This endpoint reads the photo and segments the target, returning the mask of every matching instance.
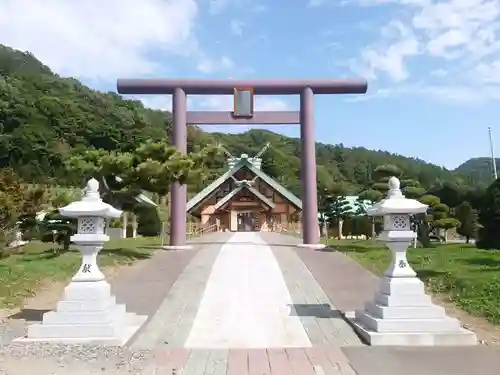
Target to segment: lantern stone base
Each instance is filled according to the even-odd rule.
[[[477,336],[472,332],[462,328],[459,319],[447,317],[444,308],[433,304],[430,297],[425,294],[424,285],[418,278],[397,278],[381,277],[380,282],[380,290],[375,296],[374,300],[366,303],[364,309],[346,315],[360,336],[371,345],[424,346],[438,346],[477,345]]]
[[[75,344],[97,344],[119,346],[126,344],[133,335],[146,321],[147,317],[126,312],[125,305],[116,303],[115,297],[111,295],[111,287],[105,280],[94,282],[72,282],[65,288],[63,300],[58,303],[56,311],[48,312],[44,314],[42,323],[28,326],[28,333],[26,337],[16,339],[17,342],[31,342],[36,341]]]

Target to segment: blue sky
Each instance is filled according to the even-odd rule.
[[[496,0],[317,0],[140,0],[75,1],[55,0],[5,0],[0,3],[0,42],[22,50],[30,50],[57,73],[76,77],[96,89],[114,91],[116,78],[151,77],[285,78],[314,77],[365,77],[369,83],[369,93],[363,96],[324,96],[316,98],[316,137],[318,141],[385,150],[419,158],[452,168],[471,157],[489,155],[487,127],[492,126],[495,146],[500,144],[500,125],[496,125],[500,114],[500,2]],[[298,108],[298,97],[257,97],[256,110],[282,110]],[[231,110],[231,97],[193,97],[189,104],[192,109]],[[148,106],[167,109],[171,106],[169,97],[138,97]],[[298,126],[280,126],[269,129],[298,138]],[[233,132],[249,128],[218,126],[206,129]]]

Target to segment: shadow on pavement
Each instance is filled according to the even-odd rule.
[[[291,308],[290,316],[313,317],[320,318],[344,318],[339,310],[332,310],[330,304],[291,304],[287,306]]]
[[[42,309],[20,309],[22,310],[18,312],[7,317],[7,318],[11,319],[24,320],[28,322],[41,322],[43,319],[43,315],[46,313],[51,311],[52,310]]]
[[[345,347],[341,349],[349,359],[351,365],[358,375],[473,375],[477,374],[486,375],[498,375],[500,366],[500,348],[478,345],[470,347],[354,347]]]

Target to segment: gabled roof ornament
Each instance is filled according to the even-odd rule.
[[[223,146],[219,146],[224,153],[228,156],[228,169],[234,168],[239,162],[243,160],[247,160],[260,170],[262,161],[261,156],[268,150],[270,146],[270,142],[267,142],[266,144],[255,156],[251,157],[246,153],[242,153],[239,157],[235,157],[226,150]]]

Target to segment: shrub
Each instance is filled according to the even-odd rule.
[[[155,237],[160,235],[162,226],[158,213],[157,209],[154,207],[140,207],[136,212],[138,220],[138,234],[145,237]]]

